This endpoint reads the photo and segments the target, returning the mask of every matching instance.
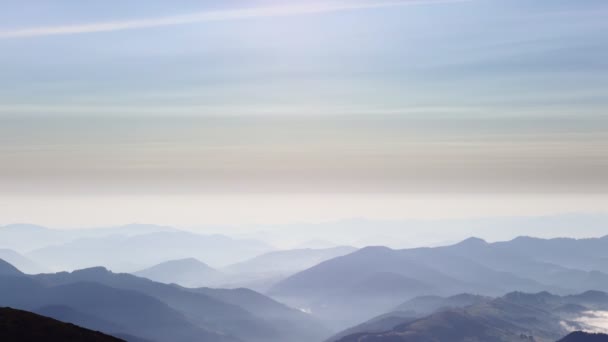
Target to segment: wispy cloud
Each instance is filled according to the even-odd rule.
[[[179,25],[205,22],[235,20],[253,18],[299,15],[368,9],[439,3],[463,2],[469,0],[403,0],[399,1],[383,1],[351,3],[318,3],[299,5],[222,10],[198,12],[189,14],[121,21],[113,21],[84,24],[59,26],[34,27],[0,31],[0,39],[21,38],[56,35],[62,35],[117,31]]]

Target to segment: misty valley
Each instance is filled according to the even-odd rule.
[[[0,342],[608,342],[608,0],[0,0]]]
[[[359,248],[344,246],[277,250],[263,241],[193,233],[165,226],[139,225],[92,229],[60,230],[31,225],[18,224],[0,227],[0,307],[0,336],[8,336],[21,325],[39,327],[28,332],[52,331],[44,340],[68,341],[79,334],[93,334],[85,340],[98,341],[252,342],[459,341],[603,341],[600,333],[608,331],[608,287],[608,237],[583,239],[519,237],[509,241],[490,243],[478,238],[470,238],[455,244],[438,247],[399,249],[377,246]]]

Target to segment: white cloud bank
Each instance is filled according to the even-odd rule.
[[[608,311],[586,311],[579,317],[572,321],[576,324],[571,324],[562,321],[561,323],[563,327],[571,331],[582,330],[593,333],[608,333]]]

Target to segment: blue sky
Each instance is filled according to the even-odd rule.
[[[319,112],[323,113],[397,111],[414,116],[421,106],[446,115],[463,116],[458,109],[477,109],[487,115],[593,115],[605,109],[607,50],[605,45],[607,4],[598,1],[471,1],[376,1],[307,2],[203,1],[164,2],[160,1],[106,2],[79,4],[72,1],[27,2],[9,1],[1,15],[0,40],[2,71],[2,114],[24,112],[38,114],[49,112],[88,114],[106,111],[119,114],[161,112],[167,115],[173,110],[186,114],[205,115],[221,112],[245,115],[249,112]],[[66,26],[79,33],[44,35]],[[19,31],[39,30],[31,36],[19,37]],[[244,8],[253,12],[251,19],[240,17]],[[110,28],[109,32],[86,32],[92,28]],[[385,7],[356,9],[360,4]],[[301,13],[318,7],[319,13]],[[271,16],[276,11],[290,14]],[[139,28],[138,23],[153,26]],[[207,22],[208,17],[221,18]]]
[[[384,194],[449,193],[603,194],[607,191],[608,157],[608,5],[605,1],[541,0],[386,1],[356,0],[330,1],[88,1],[29,1],[3,0],[0,22],[0,191],[8,196],[71,195],[207,195],[211,193],[364,193]]]

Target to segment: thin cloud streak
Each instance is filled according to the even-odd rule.
[[[412,5],[443,3],[467,2],[471,0],[408,0],[398,1],[350,4],[320,4],[296,6],[267,7],[199,12],[191,14],[124,21],[102,22],[77,25],[39,27],[0,31],[0,39],[22,38],[57,35],[63,35],[107,32],[170,26],[217,21],[222,21],[268,17],[278,17],[296,15],[303,15],[379,8],[396,7]]]

